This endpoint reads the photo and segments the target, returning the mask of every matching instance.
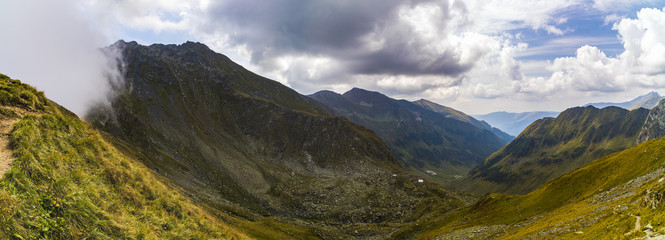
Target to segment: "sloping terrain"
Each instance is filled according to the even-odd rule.
[[[0,118],[15,122],[9,136],[11,149],[3,152],[9,151],[14,159],[11,166],[0,181],[0,239],[202,239],[239,239],[246,238],[242,233],[228,226],[217,216],[213,216],[164,183],[142,164],[124,155],[73,114],[46,99],[42,93],[27,85],[0,74]]]
[[[485,121],[480,121],[462,112],[449,107],[443,106],[425,99],[423,99],[412,102],[422,107],[433,111],[442,114],[443,116],[457,119],[461,121],[469,123],[477,127],[491,131],[506,143],[508,143],[514,139],[515,137],[508,134],[504,132],[497,128],[493,127]]]
[[[433,111],[418,104],[403,100],[395,100],[377,92],[355,88],[342,95],[328,91],[321,91],[310,96],[323,104],[332,114],[345,117],[357,124],[364,126],[372,130],[388,144],[399,161],[409,169],[422,175],[438,181],[444,183],[454,179],[456,175],[462,175],[492,153],[502,147],[506,142],[494,133],[489,128],[476,126],[475,122],[460,119],[468,116],[459,112],[450,112],[456,117],[450,117]]]
[[[125,83],[116,89],[116,96],[109,105],[99,105],[86,117],[93,125],[109,134],[115,145],[133,154],[150,168],[181,186],[192,197],[211,206],[216,210],[253,221],[262,221],[276,229],[300,229],[289,238],[379,238],[433,210],[447,211],[464,205],[469,199],[466,195],[447,190],[427,181],[421,182],[401,167],[387,146],[372,131],[354,124],[341,117],[334,117],[312,100],[276,82],[251,73],[222,55],[212,51],[203,44],[190,42],[180,45],[156,45],[147,46],[119,41],[115,46],[122,50]],[[260,234],[261,229],[248,229],[248,235]],[[265,234],[261,238],[280,238]]]
[[[549,182],[531,193],[521,196],[514,196],[498,194],[488,194],[473,205],[465,209],[422,221],[394,235],[397,237],[417,237],[421,239],[625,239],[665,237],[665,175],[665,139],[658,139],[643,143],[627,150],[601,158]]]
[[[649,113],[649,114],[637,137],[636,143],[638,144],[652,139],[656,139],[665,136],[665,100],[661,100]]]
[[[0,120],[0,177],[2,177],[6,171],[10,169],[10,165],[14,158],[12,155],[11,147],[10,146],[9,135],[12,129],[13,124],[18,120],[12,117],[5,117],[5,119]]]
[[[513,194],[525,194],[539,187],[547,181],[580,167],[593,160],[606,155],[626,149],[634,145],[636,137],[642,126],[649,111],[641,108],[636,110],[630,111],[616,107],[609,107],[601,109],[590,106],[572,108],[563,112],[556,118],[549,118],[536,121],[530,126],[512,142],[486,159],[481,165],[471,171],[468,175],[456,182],[454,186],[462,190],[483,194],[489,192]]]

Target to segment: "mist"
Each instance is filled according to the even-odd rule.
[[[91,22],[90,18],[85,18],[80,8],[84,7],[79,2],[67,1],[47,1],[24,0],[20,1],[2,1],[0,5],[0,72],[11,77],[31,85],[44,92],[47,97],[82,117],[88,107],[94,103],[105,100],[109,90],[108,76],[117,76],[115,65],[111,63],[109,57],[118,57],[111,51],[103,54],[100,49],[111,42],[101,30],[102,22]]]

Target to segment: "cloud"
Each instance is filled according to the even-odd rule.
[[[105,96],[107,88],[107,78],[110,69],[105,55],[99,51],[99,47],[105,45],[105,36],[91,25],[88,19],[84,18],[76,7],[78,2],[70,1],[61,2],[26,0],[24,1],[3,1],[0,5],[0,31],[3,35],[0,39],[0,72],[32,85],[45,92],[48,97],[78,114],[82,115],[91,103]]]
[[[652,75],[665,73],[665,12],[657,9],[647,8],[637,12],[637,19],[624,19],[614,25],[613,29],[617,30],[623,43],[625,50],[619,57],[632,72]]]
[[[442,83],[464,78],[478,66],[489,69],[495,69],[492,74],[511,79],[521,79],[520,64],[512,58],[525,48],[507,31],[523,28],[540,29],[555,34],[563,34],[567,31],[556,26],[565,23],[568,18],[555,16],[566,8],[576,5],[575,1],[562,0],[546,1],[511,1],[505,0],[479,1],[441,1],[425,0],[395,1],[377,0],[363,1],[277,0],[268,2],[253,0],[212,2],[205,11],[202,25],[195,27],[193,34],[209,41],[214,39],[216,50],[241,51],[259,71],[302,92],[309,93],[325,87],[339,89],[343,86],[365,86],[384,91],[394,91],[398,94],[415,93],[415,88],[424,91],[426,87],[441,88],[453,87]],[[439,79],[429,84],[426,79]]]
[[[539,97],[567,92],[620,92],[635,88],[645,88],[652,89],[665,87],[665,10],[646,8],[639,11],[635,19],[624,18],[614,24],[613,29],[617,31],[624,48],[623,52],[615,57],[609,57],[597,47],[586,45],[577,49],[575,56],[558,58],[546,66],[551,73],[550,77],[529,77],[517,83],[520,87],[506,88],[493,94],[485,94],[487,88],[502,88],[495,86],[477,85],[479,96],[486,95],[493,97],[507,96],[516,94],[533,93],[533,96]]]
[[[470,14],[474,19],[474,24],[473,31],[485,33],[501,33],[506,31],[525,28],[538,29],[543,29],[554,34],[565,32],[555,26],[566,22],[567,18],[558,16],[567,9],[580,5],[579,1],[569,0],[545,0],[525,1],[503,0],[487,0],[485,1],[464,1],[470,10]]]
[[[172,32],[181,31],[187,32],[192,30],[196,26],[200,25],[201,16],[204,10],[208,8],[209,1],[205,0],[162,0],[158,1],[152,0],[127,0],[105,1],[91,1],[81,0],[79,3],[85,6],[85,11],[92,12],[93,16],[89,16],[91,19],[108,21],[134,30],[145,31],[151,31],[157,33],[164,31],[168,31]]]
[[[266,2],[248,1],[227,1],[212,7],[209,16],[211,20],[206,29],[222,29],[229,32],[228,37],[230,45],[244,45],[251,53],[251,61],[269,71],[277,67],[276,59],[286,56],[303,55],[315,57],[322,56],[333,58],[348,66],[349,70],[359,74],[429,74],[456,75],[467,70],[470,64],[462,59],[462,53],[455,52],[453,46],[446,41],[451,7],[446,1],[439,2],[429,1],[334,1],[304,1],[282,0]],[[264,6],[259,8],[255,7],[258,3]]]
[[[641,10],[634,19],[626,19],[628,10],[611,10],[616,1],[539,0],[533,1],[509,0],[371,0],[366,1],[280,0],[269,1],[249,0],[210,1],[206,0],[119,0],[115,1],[67,0],[65,4],[43,4],[32,1],[25,3],[4,3],[3,9],[16,9],[13,5],[22,6],[20,11],[35,12],[28,5],[37,5],[55,9],[52,13],[26,14],[17,17],[28,23],[37,19],[47,26],[33,29],[44,29],[43,33],[22,34],[20,28],[13,27],[14,34],[30,39],[54,39],[52,43],[27,45],[37,46],[35,51],[52,52],[54,56],[77,55],[75,47],[90,48],[104,46],[106,38],[115,40],[120,36],[166,36],[176,35],[205,43],[215,50],[228,55],[248,68],[307,94],[323,89],[344,91],[357,86],[405,98],[471,99],[541,99],[566,92],[618,92],[633,87],[656,87],[664,85],[659,78],[664,72],[662,10]],[[611,36],[588,37],[574,32],[579,20],[578,13],[612,25],[625,49],[620,55],[609,56],[601,50],[609,51],[607,46],[616,45],[617,39]],[[99,79],[93,67],[87,67],[89,76],[71,76],[64,78],[81,79]],[[567,58],[545,59],[539,57],[563,52],[575,54]],[[62,25],[76,26],[57,35],[52,31]],[[92,66],[97,57],[77,57]],[[10,40],[26,47],[25,40]],[[12,27],[6,19],[0,25]],[[627,3],[631,9],[638,5]],[[15,51],[26,52],[28,47]]]

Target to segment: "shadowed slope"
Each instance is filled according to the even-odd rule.
[[[329,111],[335,115],[343,116],[356,123],[371,129],[388,144],[400,162],[410,170],[443,183],[449,182],[457,175],[463,175],[471,168],[475,166],[485,158],[505,144],[499,137],[487,129],[478,127],[471,123],[459,120],[458,117],[448,117],[415,104],[404,100],[395,100],[377,92],[355,88],[342,95],[328,91],[321,91],[310,96],[325,105]]]

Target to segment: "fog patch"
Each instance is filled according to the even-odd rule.
[[[83,15],[80,2],[72,1],[49,1],[24,0],[20,1],[0,1],[0,31],[3,35],[0,39],[0,72],[35,87],[39,90],[44,92],[48,98],[81,116],[92,103],[101,99],[106,99],[110,88],[109,82],[119,82],[118,64],[113,64],[118,57],[116,52],[99,49],[109,43],[101,28],[104,24]]]

